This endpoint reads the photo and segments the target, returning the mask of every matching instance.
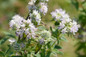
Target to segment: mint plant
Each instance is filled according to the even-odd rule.
[[[48,10],[48,6],[47,4],[48,0],[31,0],[28,4],[29,12],[27,18],[24,18],[19,15],[15,15],[13,16],[11,21],[9,23],[11,32],[12,30],[14,34],[15,32],[15,34],[11,36],[15,36],[13,37],[9,37],[9,39],[8,39],[10,43],[8,46],[9,48],[3,56],[13,56],[28,57],[49,57],[54,54],[57,55],[58,53],[61,54],[63,53],[60,51],[58,50],[63,48],[58,44],[63,40],[65,41],[66,40],[65,36],[66,34],[68,35],[70,34],[73,35],[71,34],[75,35],[80,27],[80,25],[78,25],[76,21],[72,20],[69,15],[65,12],[65,10],[60,9],[56,9],[56,10],[51,12],[52,19],[55,23],[54,26],[50,27],[50,30],[48,27],[47,29],[45,25],[43,25],[42,21],[43,23],[42,19],[42,15],[46,15],[46,14]],[[8,34],[12,35],[10,33]]]

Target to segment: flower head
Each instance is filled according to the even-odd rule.
[[[36,20],[36,22],[38,23],[39,26],[41,19],[40,13],[37,10],[33,10],[33,12],[32,13],[30,13],[30,17],[31,17],[32,21],[35,21]],[[36,19],[34,20],[34,19]]]
[[[36,1],[37,0],[32,0],[27,4],[32,5],[34,5]]]
[[[18,15],[17,15],[13,16],[13,17],[9,24],[10,24],[10,27],[13,28],[13,27],[20,28],[20,27],[23,23],[22,20],[23,22],[24,18]]]
[[[61,9],[56,9],[55,11],[51,12],[52,17],[56,19],[54,20],[57,21],[61,19],[62,19],[65,14],[65,11]]]
[[[40,7],[39,11],[45,15],[46,14],[48,10],[47,5],[46,3],[42,3],[41,1],[40,6]]]
[[[11,43],[9,44],[12,44],[17,40],[13,39],[12,39],[7,40]]]
[[[78,30],[80,26],[77,24],[77,22],[71,20],[70,17],[64,10],[60,9],[56,9],[55,11],[51,12],[52,17],[56,20],[54,21],[58,21],[59,23],[58,29],[61,30],[62,33],[65,33],[70,32],[74,34],[75,36],[75,34]]]

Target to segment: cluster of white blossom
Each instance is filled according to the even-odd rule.
[[[55,40],[51,38],[51,33],[49,31],[45,30],[42,31],[38,34],[40,34],[39,39],[40,44],[44,43],[47,44],[49,42]]]
[[[14,29],[15,27],[16,31],[16,35],[20,37],[21,38],[23,38],[24,34],[28,37],[26,38],[35,38],[35,31],[38,29],[36,28],[35,27],[31,21],[30,19],[25,20],[24,18],[18,15],[17,15],[13,16],[13,17],[9,24],[12,29]]]
[[[55,21],[59,22],[59,26],[58,29],[60,29],[62,33],[70,32],[74,34],[79,30],[77,29],[81,26],[77,24],[78,23],[73,20],[71,20],[69,16],[64,10],[60,9],[56,9],[55,11],[51,12],[52,17],[56,20]]]
[[[24,18],[18,15],[14,15],[16,16],[13,16],[11,21],[10,22],[10,27],[12,28],[16,27],[18,30],[20,27],[23,23],[22,20],[23,22]]]
[[[36,10],[33,10],[32,14],[31,12],[30,15],[31,20],[36,20],[36,21],[38,24],[39,26],[41,19],[40,13]]]
[[[47,4],[42,2],[38,5],[40,5],[40,7],[39,11],[45,15],[46,14],[48,10],[47,5]]]
[[[31,21],[36,21],[38,24],[39,26],[41,19],[41,15],[39,14],[43,13],[45,15],[47,12],[48,10],[46,1],[47,2],[49,1],[47,0],[32,0],[28,3],[29,5],[30,18],[33,19]],[[34,20],[34,19],[35,19],[36,20]]]
[[[61,9],[56,9],[55,11],[51,12],[52,17],[56,20],[54,21],[58,21],[64,17],[66,17],[63,15],[65,15],[65,11]],[[65,16],[67,17],[68,17],[70,16]]]

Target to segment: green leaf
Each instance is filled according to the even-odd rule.
[[[2,32],[6,35],[9,35],[11,33],[4,31]]]
[[[46,57],[50,57],[51,53],[51,51],[48,51]]]
[[[40,30],[45,30],[47,29],[43,26],[36,27]]]
[[[36,57],[41,57],[39,53],[38,54],[37,52]]]
[[[45,49],[41,49],[41,57],[45,57]]]
[[[56,21],[55,24],[56,26],[59,25],[59,22]]]
[[[0,56],[5,56],[4,53],[5,52],[0,51]]]
[[[63,52],[60,51],[57,53],[63,55]]]
[[[27,54],[27,57],[30,57],[30,54]]]
[[[67,42],[67,40],[63,35],[60,39],[63,41]]]
[[[59,32],[57,28],[56,30],[52,30],[52,37],[53,35],[56,39],[59,35]]]
[[[73,5],[75,6],[78,11],[79,8],[79,2],[76,0],[71,0]]]
[[[82,3],[83,8],[86,9],[86,1],[83,5]]]
[[[1,45],[6,42],[9,38],[2,38],[4,39],[0,40],[0,45]]]
[[[54,48],[58,49],[62,49],[62,47],[58,45],[54,45],[56,46]]]
[[[35,49],[35,54],[41,49],[42,45],[38,44]]]
[[[63,52],[62,52],[57,49],[53,49],[53,52],[51,53],[58,54],[64,55],[63,54]]]
[[[8,45],[8,49],[6,50],[5,55],[8,57],[12,57],[14,55],[13,52],[13,51],[10,45]]]
[[[13,34],[14,32],[12,31],[12,32],[6,32],[6,31],[3,31],[4,34],[9,37],[15,38],[15,35]],[[13,33],[12,33],[13,32]]]
[[[41,0],[37,0],[35,4],[38,4],[40,1]]]
[[[13,57],[23,57],[21,56],[10,56]]]
[[[52,31],[52,27],[50,27],[51,33]]]

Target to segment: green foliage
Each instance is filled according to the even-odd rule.
[[[0,52],[0,56],[5,56],[5,55],[1,50]]]
[[[86,34],[85,32],[86,28],[86,1],[84,1],[86,0],[82,1],[74,0],[76,1],[72,0],[70,0],[74,3],[73,4],[76,8],[76,10],[77,8],[79,12],[80,11],[79,15],[78,16],[78,20],[81,25],[81,28],[79,30],[79,36],[78,34],[79,41],[76,46],[78,46],[78,48],[76,50],[76,55],[77,53],[79,57],[86,57],[86,36],[85,38]],[[80,52],[82,49],[82,53],[84,53],[84,54],[80,54]]]
[[[0,45],[1,45],[6,42],[9,38],[2,38],[4,39],[0,40]]]
[[[47,29],[43,26],[36,27],[40,30],[44,30]]]
[[[67,42],[67,40],[63,35],[60,39],[63,41]]]
[[[74,5],[78,11],[79,7],[79,4],[77,0],[70,0],[72,1],[72,4],[74,4]]]
[[[54,48],[58,49],[62,49],[62,47],[57,45],[56,44]]]

